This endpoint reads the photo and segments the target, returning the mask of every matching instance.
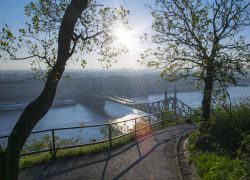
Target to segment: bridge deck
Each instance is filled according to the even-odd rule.
[[[179,116],[187,116],[191,115],[192,108],[190,107],[186,104],[181,101],[177,98],[176,97],[176,93],[174,97],[169,97],[167,98],[156,102],[140,103],[134,101],[123,97],[120,97],[109,92],[104,90],[100,91],[101,90],[96,90],[97,94],[95,94],[95,99],[99,99],[98,98],[102,101],[108,100],[113,102],[121,104],[132,107],[139,110],[146,112],[150,114],[163,111],[175,111],[176,115]]]

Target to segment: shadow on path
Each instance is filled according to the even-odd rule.
[[[183,124],[185,125],[180,125],[161,130],[153,134],[150,134],[144,137],[140,138],[133,142],[113,150],[96,154],[88,155],[81,155],[83,156],[55,160],[23,170],[20,174],[19,179],[30,179],[34,180],[47,179],[102,179],[100,180],[109,179],[121,179],[119,178],[128,179],[154,179],[154,177],[162,177],[162,179],[176,179],[177,175],[173,159],[175,156],[174,147],[177,138],[194,128],[192,125]]]

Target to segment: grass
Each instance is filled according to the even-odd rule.
[[[192,160],[197,168],[199,176],[204,180],[224,180],[222,179],[229,180],[237,180],[247,176],[247,164],[244,162],[238,159],[231,159],[227,156],[219,156],[215,153],[204,152],[200,152],[195,155],[192,156]]]
[[[52,158],[51,154],[49,152],[46,152],[42,153],[31,155],[24,156],[20,158],[19,163],[19,167],[20,169],[24,169],[32,166],[33,165],[43,162],[50,161]]]
[[[101,152],[105,151],[109,149],[109,142],[107,141],[108,142],[103,142],[96,144],[79,147],[58,150],[56,154],[56,158],[63,158],[75,156],[79,155],[86,154]],[[52,154],[51,156],[50,152],[45,152],[37,154],[24,156],[20,158],[19,168],[22,169],[27,168],[39,163],[49,161],[52,159]],[[130,134],[123,136],[116,139],[112,140],[112,149],[114,149],[123,145],[134,140],[135,138],[134,134]]]
[[[195,165],[197,169],[199,175],[202,180],[233,180],[246,179],[248,175],[249,168],[247,162],[242,160],[238,158],[230,158],[228,154],[220,155],[214,152],[209,152],[196,150],[195,143],[200,135],[198,131],[195,131],[189,135],[189,141],[188,148],[191,153],[191,159],[190,159]]]

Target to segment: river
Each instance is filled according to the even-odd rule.
[[[59,107],[51,108],[49,111],[36,126],[33,131],[44,130],[54,128],[60,128],[78,126],[88,125],[101,124],[105,123],[109,121],[116,121],[128,119],[138,116],[146,114],[130,107],[106,101],[105,106],[102,112],[98,112],[82,104],[77,104],[63,107]],[[4,136],[10,133],[22,111],[23,110],[17,110],[13,111],[4,111],[0,112],[0,136]],[[201,105],[202,95],[200,91],[195,91],[193,92],[180,92],[177,94],[177,98],[192,107],[198,107]],[[229,90],[230,95],[233,102],[237,102],[240,98],[244,98],[250,95],[250,87],[230,87]],[[103,138],[100,132],[100,127],[96,128],[88,128],[84,130],[84,134],[89,137],[86,139],[95,139],[99,140]],[[160,100],[164,98],[164,94],[156,94],[147,96],[134,98],[135,102],[152,102]],[[65,132],[60,134],[64,137],[68,137],[67,131],[63,131]],[[174,94],[169,94],[170,97]],[[69,134],[73,134],[70,131]]]

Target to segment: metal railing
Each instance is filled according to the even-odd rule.
[[[112,141],[118,138],[134,133],[135,136],[137,136],[138,132],[146,128],[149,128],[149,131],[152,132],[152,127],[161,122],[163,127],[165,121],[175,120],[177,125],[176,112],[170,111],[164,111],[160,112],[143,116],[138,117],[122,121],[108,123],[83,126],[70,127],[64,128],[56,128],[50,129],[31,132],[29,139],[33,135],[38,136],[35,138],[43,138],[42,134],[46,134],[48,142],[47,141],[48,146],[42,149],[30,150],[26,150],[22,152],[20,156],[24,156],[28,155],[41,153],[46,152],[50,152],[54,159],[58,150],[65,149],[80,147],[97,144],[103,143],[107,143],[109,147],[107,148],[112,149],[113,146]],[[105,130],[106,134],[104,133],[102,139],[96,140],[90,140],[87,142],[82,141],[60,145],[60,140],[56,134],[60,134],[60,132],[64,132],[70,130],[76,131],[78,129],[81,131],[89,128],[101,128]],[[7,141],[9,136],[0,136],[0,145],[5,139],[7,143]],[[190,118],[188,116],[180,118]],[[26,142],[27,146],[29,145],[29,142]],[[124,125],[118,125],[122,123]],[[130,127],[127,127],[129,123]]]

